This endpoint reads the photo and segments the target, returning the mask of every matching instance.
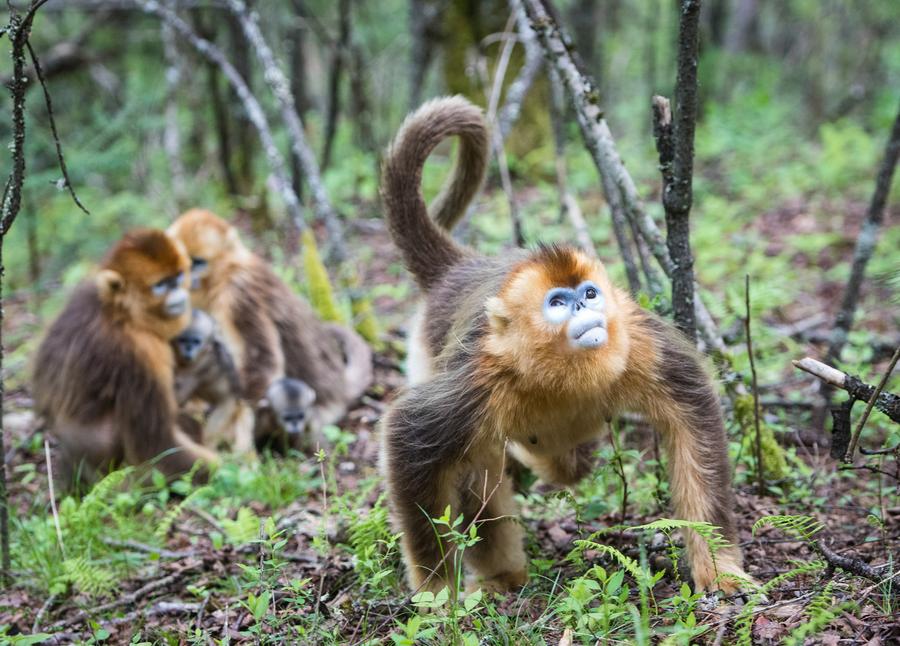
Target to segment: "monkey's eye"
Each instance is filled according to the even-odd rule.
[[[598,292],[595,288],[591,287],[589,287],[585,292],[585,298],[589,300],[594,299],[598,296]]]
[[[208,265],[208,261],[204,259],[196,257],[191,258],[192,263],[191,267],[192,271],[201,271],[206,269]]]
[[[153,295],[159,297],[165,295],[169,288],[169,279],[164,279],[152,285],[151,290]]]
[[[561,307],[566,306],[566,302],[564,298],[560,296],[553,296],[548,303],[550,307]]]

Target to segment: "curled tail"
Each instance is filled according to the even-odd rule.
[[[383,168],[381,190],[392,237],[402,253],[405,263],[421,287],[427,288],[436,282],[448,268],[457,263],[466,253],[447,233],[458,221],[481,186],[485,174],[488,151],[488,132],[481,110],[464,98],[456,96],[430,100],[407,117],[389,148]],[[422,168],[428,157],[438,143],[452,135],[460,138],[459,154],[451,176],[432,206],[430,216],[421,191]]]

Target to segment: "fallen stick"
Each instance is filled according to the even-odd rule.
[[[874,386],[867,384],[854,375],[850,375],[817,360],[807,357],[800,360],[791,361],[794,366],[816,377],[826,383],[844,390],[857,400],[869,401],[877,389]],[[896,423],[900,423],[900,397],[892,393],[882,391],[874,402],[874,407],[881,411]]]

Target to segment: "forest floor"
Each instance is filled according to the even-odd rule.
[[[61,548],[50,504],[42,433],[36,434],[26,387],[7,392],[6,404],[16,579],[0,596],[0,640],[28,643],[20,636],[43,632],[48,643],[431,643],[491,644],[652,643],[752,643],[899,644],[897,579],[881,584],[819,564],[812,542],[768,526],[752,534],[751,527],[763,516],[799,514],[814,517],[824,528],[817,534],[834,552],[885,568],[883,578],[891,577],[900,548],[900,503],[895,480],[863,470],[840,472],[823,447],[800,442],[809,417],[803,406],[779,411],[780,439],[792,446],[789,476],[759,496],[743,455],[736,466],[737,515],[747,572],[761,584],[780,577],[769,589],[719,601],[689,594],[662,533],[609,528],[634,527],[667,516],[665,482],[659,479],[652,432],[633,422],[618,450],[602,449],[595,475],[569,495],[533,486],[520,495],[531,565],[530,581],[522,590],[497,598],[472,596],[464,601],[406,597],[396,539],[388,529],[377,465],[376,423],[403,381],[400,326],[414,298],[408,290],[373,292],[376,310],[389,329],[387,348],[376,357],[376,385],[348,416],[331,446],[318,456],[264,457],[258,465],[230,461],[202,495],[180,498],[158,482],[137,493],[113,489],[77,502],[60,503]],[[380,223],[367,221],[353,234],[372,252],[363,264],[365,285],[397,285],[396,256]],[[589,546],[570,558],[576,540],[590,538],[634,560],[641,571],[665,571],[658,583],[641,583],[629,568],[623,582],[620,558]],[[841,291],[823,281],[807,290],[819,311],[834,312]],[[759,226],[777,228],[814,226],[783,211],[764,215]],[[791,391],[809,392],[809,382],[793,376],[765,393],[772,399],[788,399]],[[7,320],[28,316],[24,302],[7,304]],[[788,325],[796,321],[781,316],[767,320],[766,325]],[[883,468],[897,468],[887,455]]]

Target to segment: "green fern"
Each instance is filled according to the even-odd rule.
[[[803,576],[815,574],[825,569],[826,564],[822,559],[808,563],[800,563],[796,567],[773,578],[758,588],[755,594],[749,599],[735,619],[736,641],[737,646],[752,646],[752,629],[754,612],[757,607],[767,599],[767,595],[786,582]]]
[[[651,572],[641,567],[639,563],[634,559],[624,554],[615,548],[589,540],[576,540],[575,544],[580,550],[589,549],[595,550],[612,558],[639,583],[645,583],[654,577]]]
[[[186,496],[182,501],[175,505],[167,511],[158,525],[154,533],[154,537],[160,542],[164,541],[172,525],[188,506],[197,498],[210,493],[213,490],[208,486],[203,486],[195,490]]]
[[[806,609],[807,621],[796,628],[786,637],[783,643],[786,646],[802,646],[807,637],[817,634],[838,616],[848,609],[856,607],[855,603],[851,601],[844,602],[833,606],[833,582],[829,582],[822,591],[810,603]]]
[[[108,595],[116,589],[118,578],[111,569],[89,562],[84,556],[65,559],[62,563],[64,574],[62,578],[64,582],[71,584],[77,590],[93,597]]]
[[[818,521],[810,516],[800,515],[773,515],[760,518],[752,527],[752,533],[755,535],[758,529],[765,526],[772,526],[789,535],[809,543],[813,543],[813,537],[823,529],[823,525]]]
[[[732,544],[722,535],[717,526],[705,521],[692,521],[662,518],[646,524],[632,527],[637,530],[658,531],[663,533],[670,538],[671,532],[677,529],[691,529],[705,540],[713,556],[722,549]]]

